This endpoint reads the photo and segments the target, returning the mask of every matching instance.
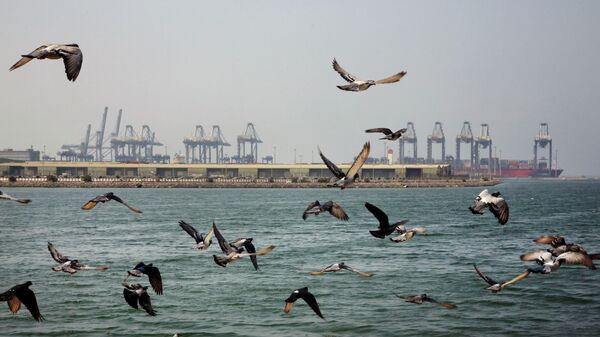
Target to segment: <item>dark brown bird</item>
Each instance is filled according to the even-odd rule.
[[[314,202],[310,203],[304,212],[302,216],[303,220],[306,220],[311,213],[317,216],[322,212],[326,211],[338,219],[345,221],[349,220],[347,213],[343,209],[343,208],[333,201],[329,201],[322,204],[317,200]]]
[[[75,81],[77,78],[81,69],[83,58],[81,50],[77,44],[50,44],[40,46],[30,53],[22,56],[23,57],[8,70],[11,71],[24,65],[33,59],[63,59],[66,75],[69,81]]]
[[[450,303],[440,302],[437,301],[430,297],[426,294],[416,295],[410,295],[404,296],[396,294],[396,296],[400,298],[406,300],[404,301],[417,304],[421,304],[425,302],[436,304],[448,309],[452,309],[456,308],[456,305]]]
[[[113,194],[115,193],[111,192],[110,192],[105,194],[97,196],[94,198],[85,203],[81,208],[84,210],[88,210],[93,209],[100,201],[100,203],[104,203],[108,201],[113,200],[122,204],[128,208],[132,211],[136,213],[142,213],[142,211],[128,204],[119,197]]]
[[[386,78],[377,81],[371,80],[362,80],[352,75],[342,68],[334,58],[332,65],[334,70],[339,73],[341,77],[345,80],[351,84],[337,86],[339,89],[347,91],[354,91],[354,92],[367,90],[369,88],[377,84],[384,84],[398,82],[402,77],[406,75],[406,71],[401,72]]]
[[[407,220],[403,220],[390,225],[387,214],[377,207],[367,202],[366,201],[365,206],[376,218],[379,222],[379,229],[375,230],[368,231],[375,237],[382,239],[396,231],[398,227],[402,226],[409,221]]]
[[[318,304],[314,295],[308,291],[308,287],[304,287],[293,291],[291,295],[285,300],[286,303],[284,308],[284,312],[287,313],[291,311],[294,304],[299,298],[303,299],[320,318],[324,319],[324,318],[321,312]]]
[[[24,282],[26,283],[16,285],[0,295],[0,301],[8,301],[9,310],[13,313],[17,313],[21,307],[22,302],[32,315],[35,320],[39,322],[45,318],[41,314],[37,302],[36,297],[33,291],[28,288],[32,285],[31,281]]]
[[[406,128],[403,128],[395,132],[387,128],[371,128],[373,129],[368,129],[364,131],[367,133],[384,133],[385,137],[379,139],[382,140],[387,140],[394,141],[400,138],[407,130]]]
[[[150,283],[156,294],[161,295],[163,294],[163,289],[162,278],[159,269],[151,263],[147,265],[142,262],[140,262],[132,269],[128,271],[128,275],[126,279],[130,276],[140,277],[144,274],[148,276]]]
[[[149,315],[154,316],[156,315],[156,313],[152,306],[150,297],[146,290],[149,287],[138,284],[129,284],[123,281],[122,285],[124,286],[123,293],[125,299],[128,304],[133,308],[138,309],[138,302]]]

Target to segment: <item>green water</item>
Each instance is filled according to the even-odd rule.
[[[512,207],[509,224],[500,227],[490,213],[477,217],[466,210],[480,188],[414,189],[143,189],[112,190],[145,213],[136,215],[113,201],[86,212],[79,209],[84,202],[107,189],[2,189],[12,195],[34,199],[29,206],[0,201],[0,292],[30,279],[45,321],[36,323],[25,308],[13,316],[2,303],[0,336],[172,336],[176,331],[183,336],[417,336],[597,336],[600,330],[600,272],[577,266],[565,266],[551,275],[533,275],[498,294],[490,294],[471,267],[473,262],[495,279],[509,279],[531,265],[518,260],[521,253],[546,247],[535,245],[531,240],[542,234],[560,234],[593,252],[600,252],[600,182],[519,180],[506,182],[491,189],[500,190]],[[251,235],[258,249],[276,244],[274,252],[258,259],[261,269],[256,272],[247,258],[222,268],[214,264],[211,254],[221,254],[216,243],[205,254],[194,250],[194,241],[176,224],[183,219],[205,233],[214,219],[227,240]],[[128,270],[138,262],[154,263],[161,270],[165,295],[150,294],[157,316],[152,317],[125,304],[120,283]],[[376,221],[363,205],[367,200],[387,212],[391,220],[410,219],[408,226],[424,226],[429,234],[416,236],[411,241],[399,244],[374,238],[367,231],[376,227]],[[46,249],[47,241],[52,241],[63,254],[87,263],[111,267],[106,272],[82,271],[72,275],[50,271],[55,264]],[[308,202],[335,200],[349,213],[350,222],[339,221],[326,214],[303,221],[301,215]],[[295,289],[306,286],[316,297],[326,321],[317,317],[304,302],[298,301],[290,314],[283,313],[284,300]],[[375,274],[371,279],[344,272],[312,277],[309,272],[340,261]],[[396,298],[394,294],[424,294],[459,306],[450,311],[430,304],[414,305]],[[149,285],[146,277],[139,282]]]

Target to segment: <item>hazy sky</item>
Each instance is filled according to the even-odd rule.
[[[447,154],[455,155],[455,138],[465,120],[471,121],[477,133],[481,123],[489,123],[493,142],[504,158],[532,159],[533,140],[540,122],[548,122],[561,167],[570,175],[600,175],[600,148],[598,141],[600,94],[600,2],[588,1],[410,1],[185,1],[141,2],[128,1],[3,1],[0,5],[0,62],[6,69],[0,72],[0,148],[22,149],[31,145],[54,155],[62,143],[80,143],[89,122],[93,131],[99,126],[103,107],[109,106],[107,133],[113,130],[118,109],[124,109],[122,125],[132,124],[139,133],[143,124],[150,125],[159,140],[168,146],[169,153],[184,151],[182,139],[192,133],[197,123],[209,128],[218,123],[232,146],[224,152],[236,154],[236,137],[244,131],[247,122],[254,122],[264,143],[259,147],[259,156],[270,155],[277,146],[277,162],[292,162],[294,147],[304,161],[318,160],[317,145],[334,161],[350,161],[367,139],[373,141],[372,156],[381,156],[384,144],[362,131],[371,127],[401,128],[414,121],[419,139],[419,156],[426,156],[426,135],[431,132],[435,121],[442,121],[447,139]],[[83,68],[75,84],[67,81],[61,61],[34,61],[10,73],[7,69],[24,54],[45,43],[79,43],[84,55]],[[361,93],[343,92],[334,87],[345,82],[330,67],[334,57],[350,72],[364,79],[380,79],[405,69],[408,73],[399,83],[377,86]]]

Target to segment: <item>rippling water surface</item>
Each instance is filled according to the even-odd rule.
[[[472,262],[496,279],[507,279],[527,268],[518,256],[523,252],[539,249],[531,240],[542,234],[560,234],[594,252],[600,252],[600,182],[512,180],[491,189],[501,191],[512,208],[509,224],[500,227],[490,213],[475,217],[466,209],[480,188],[414,189],[143,189],[114,189],[115,193],[145,212],[136,215],[113,201],[86,212],[79,209],[84,202],[107,189],[2,189],[13,196],[33,198],[31,205],[0,202],[0,292],[31,279],[45,322],[36,323],[25,308],[13,316],[4,303],[0,308],[0,336],[170,336],[177,331],[183,336],[338,336],[357,335],[382,336],[556,336],[560,335],[597,336],[600,330],[600,270],[593,271],[580,266],[567,266],[550,275],[533,275],[498,294],[488,293],[482,280],[473,271]],[[259,259],[260,271],[256,272],[247,258],[223,268],[216,265],[210,255],[220,253],[216,244],[203,254],[193,249],[195,243],[177,224],[180,219],[188,222],[205,233],[214,219],[227,240],[252,235],[258,249],[276,244],[274,252]],[[157,316],[152,317],[125,304],[120,283],[128,270],[138,262],[154,263],[162,271],[164,296],[149,291]],[[374,238],[367,232],[378,223],[364,207],[365,200],[385,210],[392,221],[410,219],[408,226],[424,226],[429,232],[403,244]],[[110,266],[106,272],[82,271],[72,275],[50,271],[55,264],[46,249],[47,241],[52,241],[63,254],[91,264]],[[308,203],[316,199],[338,201],[350,215],[350,222],[341,222],[326,214],[303,221],[300,215]],[[284,300],[295,289],[306,286],[316,296],[326,320],[319,319],[303,301],[298,302],[290,314],[283,313]],[[345,272],[311,277],[309,272],[339,261],[376,275],[369,279]],[[430,304],[416,305],[400,301],[394,294],[424,294],[459,306],[451,311]],[[146,277],[139,282],[149,284]]]

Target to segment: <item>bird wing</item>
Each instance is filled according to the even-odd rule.
[[[285,303],[284,311],[285,313],[289,313],[293,307],[294,302],[299,298],[300,298],[300,291],[307,289],[306,287],[304,288],[298,289],[292,292],[288,298],[286,300],[285,298],[286,305]]]
[[[340,267],[342,268],[349,271],[356,273],[362,276],[371,277],[373,274],[374,273],[366,272],[359,271],[345,264]]]
[[[323,209],[327,211],[332,215],[338,219],[345,221],[347,221],[349,218],[347,214],[343,209],[343,208],[336,203],[331,201],[328,202],[324,204],[323,205]]]
[[[12,196],[5,193],[0,193],[0,199],[3,199],[13,201],[17,201],[15,202],[26,204],[31,202],[31,200],[29,199],[22,199],[16,198]]]
[[[390,226],[389,225],[389,220],[387,214],[377,207],[367,202],[366,201],[365,206],[365,207],[376,217],[379,222],[379,228],[384,229],[385,229]]]
[[[85,203],[81,208],[81,209],[88,210],[92,209],[97,205],[98,201],[94,198]]]
[[[337,263],[333,263],[335,264],[332,264],[320,270],[320,272],[331,271],[335,269],[332,267],[336,266],[335,271],[338,271],[337,266],[339,266],[339,264]]]
[[[110,267],[102,266],[98,266],[82,265],[78,265],[77,268],[79,270],[95,270],[99,271],[108,270],[109,268]]]
[[[308,207],[304,211],[302,216],[303,220],[306,220],[307,216],[308,218],[308,214],[307,212],[313,208],[318,205],[320,205],[319,201],[317,199],[317,201],[309,203]]]
[[[267,254],[271,252],[276,247],[274,246],[270,246],[266,248],[265,248],[258,252],[254,253],[243,253],[239,254],[240,257],[251,256],[262,256]]]
[[[82,54],[80,49],[76,47],[68,47],[66,48],[61,48],[59,52],[63,60],[65,68],[65,72],[69,81],[75,81],[78,76],[82,66],[83,58]]]
[[[385,84],[397,82],[404,76],[405,76],[407,72],[405,71],[398,73],[389,77],[379,80],[375,81],[376,84]]]
[[[203,241],[200,237],[200,236],[196,229],[192,226],[182,220],[180,220],[179,223],[180,227],[187,233],[195,239],[196,243],[199,243]]]
[[[352,84],[344,85],[338,85],[337,87],[342,90],[349,91],[358,92],[356,91],[361,91],[361,89],[359,85],[355,83],[350,83]]]
[[[158,295],[162,295],[163,293],[163,287],[161,275],[159,269],[156,267],[147,265],[144,269],[146,274],[148,275],[150,284],[154,290]]]
[[[476,265],[477,264],[473,264],[473,266],[478,275],[486,282],[489,284],[487,285],[494,285],[499,283],[497,282],[480,271]]]
[[[18,298],[17,296],[10,296],[7,300],[8,305],[11,313],[16,313],[20,310],[21,306],[21,302]]]
[[[153,316],[157,315],[153,308],[151,304],[151,300],[150,297],[146,291],[144,291],[140,294],[139,299],[139,303],[142,307],[149,315]]]
[[[128,289],[124,287],[123,291],[123,295],[127,303],[132,307],[136,309],[138,309],[138,296],[136,292]]]
[[[394,134],[398,134],[398,137],[400,137],[405,133],[407,132],[407,128],[403,128],[399,130],[398,129],[395,133],[394,131]]]
[[[580,264],[592,269],[595,269],[592,259],[586,254],[581,253],[577,252],[568,251],[557,256],[556,260],[560,261],[567,264]]]
[[[208,232],[204,237],[203,239],[204,245],[202,249],[203,250],[207,250],[209,247],[211,243],[212,238],[214,234],[214,229],[211,225],[211,227]]]
[[[142,211],[128,204],[119,197],[113,194],[108,197],[111,201],[112,200],[116,201],[124,205],[132,211],[136,213],[142,213]]]
[[[415,233],[415,232],[411,230],[412,231],[407,231],[407,232],[396,237],[389,239],[395,242],[402,242],[406,241],[411,240]]]
[[[551,235],[543,235],[533,240],[535,243],[540,244],[545,244],[550,245],[553,241],[558,240],[562,237],[559,236]]]
[[[323,155],[320,149],[319,150],[319,154],[323,161],[331,172],[339,179],[342,179],[345,175],[343,171],[332,162]]]
[[[525,261],[536,261],[540,259],[547,260],[551,259],[552,258],[552,254],[546,251],[533,251],[535,252],[530,252],[520,255],[520,260]]]
[[[244,243],[244,247],[247,253],[252,253],[252,254],[256,253],[256,249],[252,242],[248,240],[247,239]],[[257,261],[256,255],[250,255],[250,259],[256,271],[257,270],[259,269]]]
[[[419,295],[405,295],[393,294],[397,297],[401,299],[403,299],[410,302],[411,301],[412,301]]]
[[[35,58],[37,58],[48,53],[46,49],[47,46],[44,45],[39,47],[27,55],[22,55],[22,58],[13,65],[9,70],[10,71],[11,71],[20,67],[24,65],[30,61]]]
[[[512,279],[508,281],[503,282],[500,286],[502,288],[503,288],[509,285],[517,282],[525,278],[529,275],[531,271],[529,270],[527,270],[522,273],[518,275]]]
[[[299,294],[302,299],[306,302],[317,315],[323,319],[325,319],[324,318],[319,308],[319,306],[316,300],[315,296],[306,290],[307,291],[301,291]]]
[[[234,250],[228,243],[224,238],[216,226],[213,221],[213,225],[212,227],[214,234],[214,235],[217,239],[220,247],[222,251],[225,255],[228,255],[235,252]]]
[[[417,234],[422,234],[426,232],[426,229],[422,227],[414,227],[416,228],[412,228],[411,231]]]
[[[358,172],[361,168],[368,157],[370,150],[370,142],[366,142],[363,147],[361,151],[349,169],[346,173],[346,175],[349,179],[353,179],[354,177]]]
[[[53,259],[57,262],[62,264],[68,261],[68,259],[61,254],[54,246],[52,243],[48,242],[48,249]]]
[[[456,308],[456,305],[450,303],[444,302],[439,302],[436,300],[432,298],[428,297],[424,297],[423,300],[424,301],[435,304],[439,305],[448,309],[452,309]]]
[[[502,198],[496,198],[496,201],[489,204],[489,208],[490,210],[498,220],[501,225],[505,225],[508,221],[509,215],[509,209],[508,205],[504,199]]]
[[[356,77],[350,74],[344,69],[340,66],[336,59],[334,57],[333,64],[333,69],[340,74],[341,77],[345,80],[350,83],[354,82],[358,79]]]
[[[368,129],[364,131],[367,133],[384,133],[385,135],[389,135],[393,133],[390,129],[386,128],[371,128],[373,129]]]
[[[481,200],[480,198],[476,198],[474,201],[473,205],[469,207],[469,210],[474,214],[478,214],[480,215],[484,213],[483,211],[488,207],[488,204],[482,201]]]
[[[18,298],[25,306],[29,310],[33,317],[37,321],[41,321],[44,319],[40,312],[34,292],[28,288],[23,288],[16,291],[15,293]]]

